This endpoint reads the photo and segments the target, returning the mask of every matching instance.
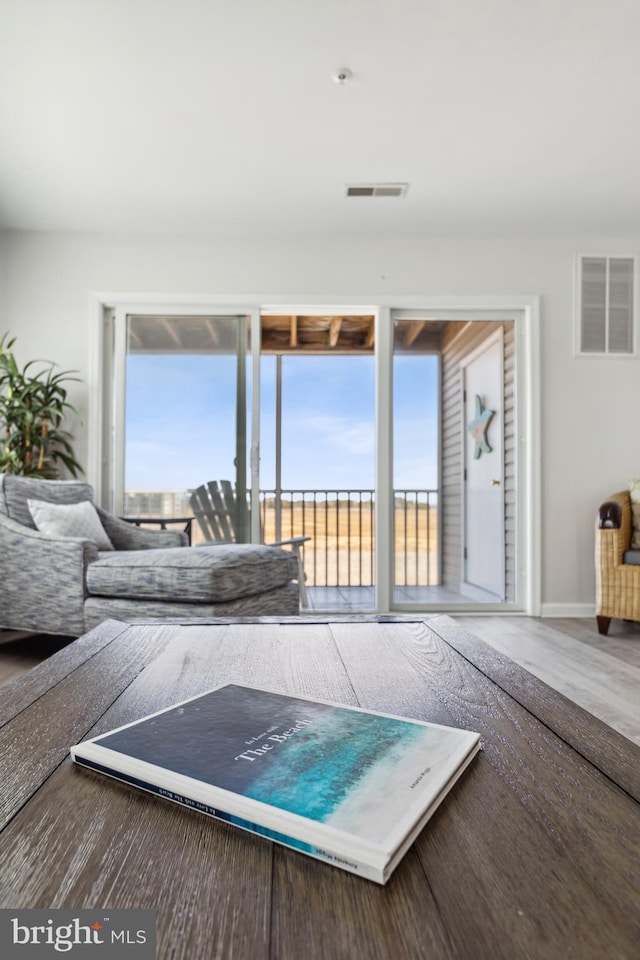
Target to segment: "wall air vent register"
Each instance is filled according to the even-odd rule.
[[[576,264],[576,354],[583,356],[605,355],[612,356],[629,356],[635,353],[637,305],[637,256],[613,256],[579,255]]]

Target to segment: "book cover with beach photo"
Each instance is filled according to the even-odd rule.
[[[383,884],[422,828],[479,748],[479,734],[436,724],[233,684],[228,684],[70,748],[77,763],[172,800]]]

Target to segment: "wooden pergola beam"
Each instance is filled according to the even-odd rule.
[[[370,319],[365,341],[365,347],[368,349],[372,349],[374,345],[375,341],[375,324],[374,317]]]
[[[292,349],[298,346],[298,320],[297,316],[291,316],[290,321],[290,327],[289,344]]]
[[[332,317],[330,322],[329,333],[329,347],[334,348],[337,344],[339,339],[343,317]]]
[[[143,341],[135,326],[135,317],[128,325],[129,347],[138,348],[143,348]]]
[[[419,320],[408,322],[404,338],[404,347],[410,347],[418,337],[425,325],[425,321]]]
[[[161,323],[171,339],[177,347],[181,348],[182,344],[180,339],[173,324],[170,322],[169,318],[163,317]],[[178,320],[179,323],[179,317]]]
[[[220,346],[220,342],[218,330],[214,321],[212,317],[205,317],[205,325],[211,339],[213,348],[216,348]]]

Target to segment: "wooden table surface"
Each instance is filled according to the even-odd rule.
[[[635,960],[640,955],[639,808],[640,749],[444,616],[428,620],[412,617],[222,621],[126,625],[110,620],[0,690],[0,907],[147,908],[157,912],[158,957],[189,960],[376,960],[463,960]],[[383,887],[73,765],[68,754],[70,745],[229,680],[477,730],[484,747]]]

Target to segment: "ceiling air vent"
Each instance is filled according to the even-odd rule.
[[[398,184],[362,184],[346,185],[346,197],[396,197],[401,198],[405,196],[408,189],[408,184],[404,183]]]

